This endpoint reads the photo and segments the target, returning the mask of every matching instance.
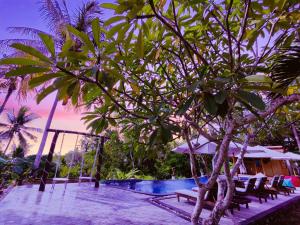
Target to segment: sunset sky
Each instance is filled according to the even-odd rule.
[[[32,27],[49,32],[47,26],[40,14],[39,7],[39,0],[0,0],[0,6],[1,10],[0,19],[0,39],[20,38],[23,36],[9,33],[6,27],[15,26]],[[13,110],[16,111],[22,105],[30,107],[31,111],[39,115],[41,117],[29,125],[36,127],[44,128],[47,118],[53,102],[55,94],[49,96],[38,105],[36,104],[34,92],[26,100],[18,101],[15,95],[11,97],[7,105],[6,110],[9,111]],[[81,117],[81,112],[75,112],[73,109],[64,107],[59,103],[55,113],[54,119],[50,128],[80,131],[86,131],[84,124],[80,119]],[[73,135],[66,135],[63,147],[63,152],[71,151],[74,148],[75,136]],[[76,12],[76,9],[80,6],[82,2],[86,2],[86,0],[66,0],[71,14]],[[37,134],[38,138],[37,142],[33,143],[28,154],[36,153],[39,145],[42,134]],[[50,140],[52,135],[48,136],[47,144],[44,150],[44,154],[48,153]],[[104,11],[104,19],[111,15],[111,12]],[[0,95],[0,104],[2,103],[5,93],[1,92]],[[5,111],[0,118],[0,122],[5,122]],[[58,150],[58,146],[61,144],[59,139],[57,146],[56,153]],[[107,0],[98,2],[102,3],[111,1]],[[0,52],[1,57],[4,52]]]

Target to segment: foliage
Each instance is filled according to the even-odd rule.
[[[128,173],[132,170],[138,170],[143,175],[150,176],[159,179],[167,179],[171,178],[173,166],[175,168],[177,177],[191,177],[187,159],[187,155],[183,155],[170,152],[172,145],[165,145],[149,146],[139,142],[139,137],[136,137],[136,130],[129,130],[124,133],[124,137],[122,139],[118,133],[119,132],[107,132],[110,139],[106,142],[102,169],[105,177],[111,179],[110,175],[116,168],[124,173]]]
[[[300,71],[299,67],[300,59],[300,47],[298,46],[290,46],[292,47],[285,48],[280,50],[278,56],[277,55],[274,63],[272,67],[272,72],[271,76],[273,80],[279,83],[277,89],[281,89],[285,90],[287,94],[299,93],[300,87],[300,80],[296,78],[300,77]]]
[[[106,3],[101,6],[110,9],[116,14],[104,23],[104,28],[100,28],[97,19],[93,20],[92,32],[88,34],[68,25],[67,31],[71,33],[69,40],[65,42],[61,50],[51,57],[44,55],[36,49],[30,49],[26,46],[18,46],[18,49],[32,56],[32,61],[21,59],[10,59],[2,60],[2,64],[19,66],[9,74],[21,77],[25,71],[31,74],[44,71],[39,77],[31,80],[32,87],[51,80],[53,84],[46,87],[38,96],[38,102],[57,89],[61,100],[70,100],[75,106],[81,98],[86,105],[92,106],[92,112],[86,113],[84,119],[90,129],[96,133],[100,133],[109,126],[121,126],[125,136],[129,130],[140,143],[149,144],[150,148],[145,148],[144,152],[151,157],[151,150],[158,146],[169,143],[176,138],[182,137],[189,142],[194,132],[218,143],[218,150],[213,161],[214,167],[207,184],[200,187],[197,207],[192,217],[193,224],[197,224],[201,209],[199,202],[203,199],[205,192],[213,186],[222,168],[226,174],[227,183],[231,184],[232,172],[228,162],[227,149],[231,140],[241,140],[242,134],[252,133],[246,128],[261,124],[282,106],[300,100],[300,95],[296,93],[286,96],[286,90],[276,90],[277,85],[270,76],[275,57],[280,49],[290,47],[299,29],[299,3],[295,1],[221,1],[216,3],[209,1],[147,1],[124,0],[113,3]],[[225,200],[218,202],[205,224],[217,224],[229,204],[234,185],[229,185]],[[193,153],[194,147],[190,146],[190,161],[192,174],[197,183],[196,162]],[[264,95],[280,92],[281,97],[267,102]],[[49,43],[53,42],[52,37],[41,38],[50,53]],[[132,168],[136,167],[136,160],[132,160]],[[77,41],[80,41],[80,47],[76,49]],[[106,40],[100,40],[101,33]]]

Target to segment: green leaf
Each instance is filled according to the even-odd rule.
[[[158,129],[157,129],[153,131],[150,136],[149,141],[149,145],[151,146],[155,145],[156,141],[157,143]]]
[[[227,96],[226,92],[224,91],[219,91],[214,97],[216,102],[219,104],[223,104],[223,103],[225,100]]]
[[[65,74],[61,73],[49,73],[51,74],[46,74],[41,76],[32,78],[29,82],[29,86],[32,88],[34,88],[52,79],[63,76]]]
[[[100,47],[100,33],[101,31],[99,23],[100,23],[99,20],[99,18],[95,18],[94,20],[93,18],[91,25],[92,25],[92,29],[94,40],[98,47]]]
[[[111,9],[115,10],[119,7],[115,4],[109,3],[104,3],[100,5],[101,7],[107,9]]]
[[[45,62],[51,63],[51,60],[42,53],[36,49],[32,47],[22,44],[18,43],[17,43],[15,43],[10,46],[16,49],[24,52],[41,60]]]
[[[129,46],[131,42],[133,35],[134,29],[132,29],[129,33],[126,40],[125,41],[124,46],[125,52],[127,52],[129,48]]]
[[[144,44],[143,33],[142,29],[141,29],[138,36],[136,44],[136,49],[137,55],[139,58],[143,58],[144,56]]]
[[[254,107],[260,110],[264,110],[266,106],[262,99],[259,95],[253,93],[240,90],[239,92],[238,90],[238,96],[248,103],[249,104]]]
[[[226,114],[227,116],[228,108],[228,103],[226,99],[225,99],[223,103],[218,105],[218,110],[217,115],[219,115],[223,118],[225,118]]]
[[[54,59],[55,57],[55,45],[54,41],[52,37],[48,35],[43,33],[39,33],[39,36],[42,40],[44,44],[47,48],[51,54]]]
[[[0,60],[0,65],[41,65],[42,63],[38,61],[25,58],[5,58]]]
[[[162,126],[161,129],[161,135],[162,141],[165,145],[166,144],[171,140],[172,140],[172,132],[168,129],[166,127]]]
[[[248,76],[244,78],[244,81],[249,82],[265,83],[271,83],[273,82],[271,78],[265,75],[250,75],[252,76]]]
[[[80,91],[80,84],[81,83],[77,82],[75,87],[74,88],[72,96],[72,97],[71,101],[72,99],[72,104],[75,105],[77,104]]]
[[[188,98],[186,102],[180,106],[176,114],[181,115],[186,114],[184,113],[188,110],[194,99],[194,96],[192,96]]]
[[[67,26],[68,30],[80,39],[91,52],[95,55],[95,49],[93,44],[89,37],[86,33],[82,32],[81,32],[75,28],[71,26]]]
[[[121,30],[122,30],[123,26],[126,26],[124,25],[128,24],[128,22],[125,22],[118,24],[108,30],[107,34],[107,38],[112,38],[115,34]]]
[[[55,86],[52,85],[46,88],[40,93],[38,94],[36,100],[37,100],[37,104],[38,104],[47,96],[56,90]]]
[[[218,110],[218,106],[215,100],[214,96],[209,93],[205,93],[204,98],[204,106],[208,113],[214,115],[216,115]]]
[[[140,90],[139,86],[136,84],[131,82],[130,85],[134,93],[138,94],[139,95],[141,91]]]
[[[47,68],[40,67],[26,66],[21,66],[23,67],[19,67],[13,70],[11,70],[7,73],[6,74],[7,77],[16,76],[31,74],[38,73],[48,72],[51,69]]]
[[[111,25],[111,24],[119,21],[126,18],[127,17],[121,16],[115,16],[113,17],[112,17],[104,22],[104,26],[107,26]]]

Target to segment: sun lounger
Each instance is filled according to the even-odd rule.
[[[240,205],[245,205],[246,208],[249,208],[249,203],[252,201],[248,198],[243,196],[238,196],[234,195],[232,201],[233,204],[238,205],[238,210],[240,210]],[[194,187],[194,188],[191,189],[196,192],[198,191],[198,187]],[[216,196],[215,198],[217,198]],[[216,199],[215,200],[216,202]]]
[[[242,188],[236,187],[236,189],[235,194],[233,199],[237,199],[235,200],[237,201],[241,199],[245,199],[242,201],[247,202],[247,200],[246,196],[248,196],[250,195],[258,197],[260,203],[262,203],[262,200],[260,199],[265,199],[265,201],[267,201],[268,193],[256,190],[255,187],[257,178],[251,178],[246,182],[245,187],[246,188]],[[257,188],[261,188],[261,180],[259,180],[257,186]],[[248,201],[250,200],[249,198]],[[246,207],[248,206],[247,204]]]
[[[245,188],[242,188],[236,187],[236,193],[240,195],[247,195],[253,193],[256,181],[256,178],[250,178],[246,183]]]
[[[282,174],[279,178],[278,182],[277,189],[279,192],[283,192],[285,196],[286,195],[291,195],[289,194],[293,191],[292,190],[284,186],[283,187],[284,177]]]
[[[277,199],[277,196],[279,193],[277,189],[278,184],[279,176],[275,176],[271,179],[270,184],[265,184],[265,189],[271,194],[272,200],[274,195]]]
[[[274,193],[270,192],[264,188],[265,184],[267,181],[267,177],[259,177],[261,178],[257,178],[257,181],[254,188],[253,193],[250,193],[253,195],[259,198],[259,202],[262,203],[262,199],[264,199],[266,203],[267,201],[267,197],[268,199],[269,195],[271,195],[273,200],[273,194]]]
[[[196,186],[192,191],[188,190],[177,190],[175,193],[177,197],[178,201],[180,201],[180,197],[186,198],[188,202],[189,201],[196,202],[197,200],[198,192],[197,194],[198,189]],[[212,210],[215,205],[215,203],[217,200],[217,191],[216,187],[211,190],[210,190],[205,194],[204,201],[204,208],[211,210]],[[231,213],[233,213],[233,209],[236,208],[239,210],[240,210],[240,206],[239,204],[235,202],[231,202],[229,208],[231,211]]]

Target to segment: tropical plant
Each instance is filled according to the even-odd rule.
[[[33,121],[38,118],[40,118],[35,114],[30,112],[29,108],[28,108],[22,105],[16,114],[12,111],[6,113],[6,117],[7,123],[0,123],[0,128],[1,130],[0,135],[0,139],[9,141],[8,142],[3,152],[5,155],[13,139],[17,139],[22,149],[27,150],[28,146],[28,143],[26,139],[27,138],[34,141],[36,140],[36,136],[31,133],[34,132],[41,132],[41,129],[27,126],[27,124]]]
[[[53,84],[38,95],[40,100],[57,89],[66,99],[72,99],[74,106],[81,97],[85,103],[93,106],[94,111],[87,113],[84,119],[95,133],[100,133],[109,126],[123,125],[123,131],[132,129],[138,131],[139,141],[153,146],[167,143],[177,138],[183,138],[188,142],[191,174],[199,188],[197,202],[191,219],[193,224],[198,224],[205,194],[218,181],[220,189],[217,201],[208,218],[203,219],[203,224],[218,224],[222,216],[230,203],[234,191],[233,177],[241,163],[249,142],[256,133],[250,128],[258,124],[264,124],[278,108],[300,100],[300,94],[295,93],[268,100],[264,97],[270,93],[277,92],[276,85],[270,77],[271,67],[274,61],[274,57],[282,47],[289,47],[298,31],[299,19],[298,2],[284,1],[221,1],[217,3],[209,1],[149,1],[124,0],[114,3],[106,3],[101,6],[114,10],[115,15],[104,22],[105,30],[101,29],[97,20],[92,21],[92,31],[90,35],[71,27],[66,28],[77,38],[69,39],[73,43],[77,40],[81,41],[80,51],[74,51],[66,41],[61,52],[54,52],[50,58],[35,49],[29,49],[23,45],[18,48],[34,58],[30,61],[26,59],[17,60],[12,58],[0,61],[2,64],[19,65],[18,69],[11,71],[13,75],[21,75],[20,71],[27,69],[33,74],[43,71],[39,79],[33,79],[32,83],[53,80]],[[196,135],[201,135],[218,144],[218,149],[212,160],[212,171],[207,183],[203,185],[199,183],[194,152],[195,148],[190,139]],[[230,140],[241,141],[245,139],[240,158],[231,169],[227,155]],[[53,40],[47,35],[47,39],[42,38],[45,46],[51,52]],[[225,193],[224,180],[218,179],[220,172],[224,171],[227,188]],[[100,42],[100,33],[104,33],[107,40]]]
[[[42,0],[40,2],[41,10],[41,14],[44,18],[45,22],[47,22],[50,30],[50,33],[34,28],[26,27],[9,27],[8,30],[13,33],[16,33],[27,36],[31,38],[17,39],[8,39],[0,41],[0,45],[2,49],[6,49],[17,43],[24,44],[35,47],[48,55],[47,48],[43,47],[43,42],[39,39],[39,35],[48,35],[53,38],[54,47],[53,50],[56,49],[60,50],[66,41],[70,44],[68,41],[70,34],[67,29],[67,26],[71,25],[80,31],[86,32],[90,32],[91,21],[101,15],[99,4],[96,0],[91,0],[84,3],[82,5],[73,16],[70,14],[65,0]],[[48,129],[50,128],[57,104],[59,98],[61,98],[60,94],[58,93],[54,101],[48,117],[37,155],[34,165],[35,170],[39,166],[45,144],[47,139]],[[7,82],[10,83],[5,100],[0,109],[0,114],[13,91],[16,90],[16,83],[17,79],[7,78]],[[24,53],[18,50],[13,54],[17,57]],[[81,45],[79,39],[73,47],[76,49]]]
[[[21,77],[23,78],[17,77],[6,77],[5,75],[8,70],[12,69],[6,66],[0,68],[0,90],[4,92],[5,92],[5,96],[2,103],[1,102],[0,111],[0,115],[4,110],[9,99],[12,95],[13,93],[17,91],[17,97],[19,100],[23,100],[27,98],[29,91],[30,93],[28,82],[29,81],[28,77]]]
[[[139,173],[139,170],[135,169],[133,169],[128,172],[124,172],[117,168],[116,168],[109,174],[108,175],[108,179],[125,180],[133,178],[135,178],[136,174]]]
[[[293,46],[285,48],[279,50],[278,54],[275,58],[274,64],[272,66],[271,78],[278,83],[277,89],[283,89],[286,94],[296,93],[298,92],[299,94],[300,84],[300,70],[299,66],[300,60],[300,46],[294,45]],[[298,44],[300,43],[295,43]]]

